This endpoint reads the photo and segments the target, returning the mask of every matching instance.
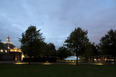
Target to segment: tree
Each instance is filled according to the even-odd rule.
[[[75,29],[66,40],[65,42],[67,47],[75,54],[77,58],[76,65],[78,65],[78,56],[82,54],[84,54],[82,53],[86,50],[85,49],[89,42],[89,40],[87,36],[87,34],[88,32],[84,30],[83,30],[80,28],[75,28]]]
[[[21,43],[21,49],[25,55],[29,56],[29,58],[31,58],[37,56],[41,56],[42,51],[41,53],[41,46],[43,45],[41,45],[44,39],[42,37],[42,32],[41,34],[39,29],[38,31],[35,26],[31,26],[29,27],[28,28],[23,34],[22,32],[22,38],[19,39],[19,40]],[[30,62],[29,63],[30,65]]]
[[[52,57],[56,56],[56,51],[55,47],[53,43],[48,43],[50,44],[46,44],[44,48],[44,56],[48,57],[52,56]]]
[[[72,55],[72,54],[66,47],[62,46],[63,47],[59,47],[57,51],[57,55],[61,60],[67,57]]]
[[[96,56],[100,54],[99,53],[97,49],[97,46],[93,43],[91,44],[90,42],[86,47],[84,54],[83,52],[83,57],[85,57],[85,61],[92,56]]]
[[[110,55],[114,58],[114,62],[115,62],[116,54],[116,30],[111,29],[106,35],[101,38],[100,43],[100,49],[102,54],[106,55]]]
[[[3,43],[2,43],[0,39],[0,49],[3,49],[4,47]]]

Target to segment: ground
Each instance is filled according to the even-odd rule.
[[[0,77],[116,77],[116,65],[97,65],[83,64],[79,64],[78,66],[66,64],[53,64],[49,65],[37,64],[27,65],[29,64],[21,64],[23,65],[17,64],[0,64]]]

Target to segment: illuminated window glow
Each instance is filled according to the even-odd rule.
[[[7,50],[4,51],[7,53]]]
[[[9,46],[8,49],[10,49]]]
[[[3,52],[3,50],[0,51]]]

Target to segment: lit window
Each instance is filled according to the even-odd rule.
[[[3,52],[3,50],[0,51]]]
[[[8,49],[10,49],[9,46]]]
[[[7,50],[4,51],[7,53]]]

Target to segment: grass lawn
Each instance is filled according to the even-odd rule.
[[[103,66],[95,65],[80,64],[79,66],[75,66],[66,64],[61,64],[47,65],[49,66],[45,65],[36,64],[28,65],[23,65],[7,64],[0,64],[0,77],[116,77],[116,65],[101,65]]]

